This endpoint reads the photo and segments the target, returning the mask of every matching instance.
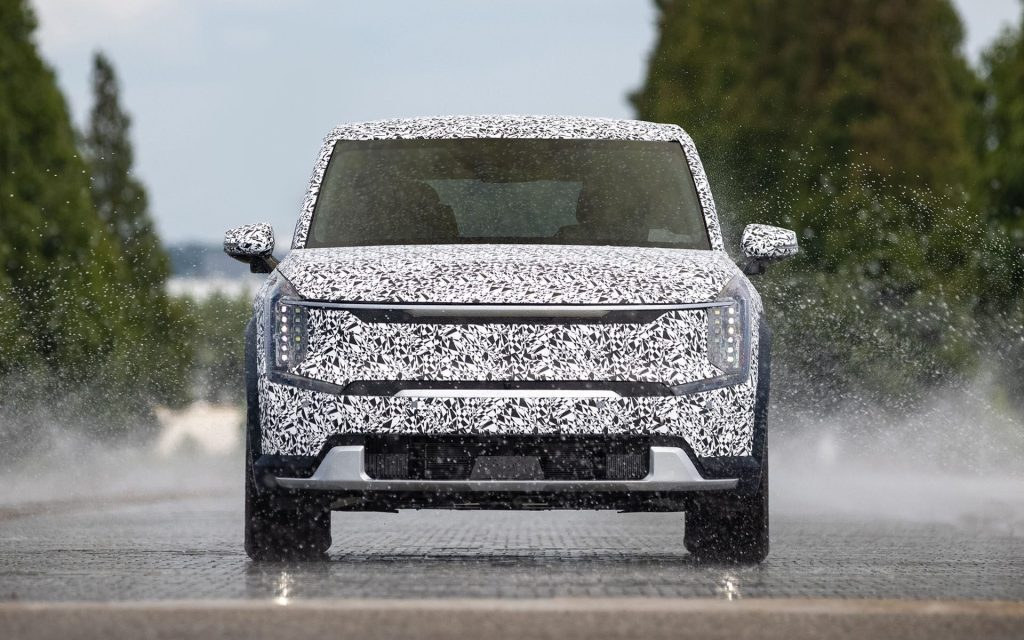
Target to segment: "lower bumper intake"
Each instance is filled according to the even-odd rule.
[[[276,482],[279,487],[292,490],[419,492],[674,492],[725,490],[736,489],[738,479],[704,479],[683,449],[676,447],[650,447],[650,466],[647,476],[638,480],[544,480],[471,478],[463,480],[402,479],[375,479],[367,474],[365,466],[366,452],[364,446],[336,446],[330,450],[310,478],[277,477]]]

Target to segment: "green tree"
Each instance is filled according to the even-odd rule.
[[[175,404],[184,401],[187,396],[187,373],[190,357],[182,313],[172,308],[164,289],[169,272],[169,259],[161,245],[148,212],[148,198],[144,187],[133,174],[134,153],[130,137],[130,118],[121,105],[119,84],[113,65],[101,52],[94,56],[92,83],[94,101],[83,143],[83,153],[89,165],[91,198],[97,213],[115,239],[127,277],[120,298],[124,325],[128,330],[120,339],[111,356],[109,373],[103,378],[115,388],[134,390],[125,401],[137,413],[144,412],[149,403],[156,401]]]
[[[31,36],[37,23],[24,0],[0,0],[0,209],[0,368],[0,373],[46,368],[61,371],[61,380],[80,383],[96,371],[97,357],[110,349],[116,330],[110,319],[116,316],[116,303],[110,293],[120,274],[116,248],[93,210],[89,197],[86,167],[77,154],[74,135],[65,104],[50,69],[41,61]]]
[[[158,239],[148,212],[148,200],[145,188],[133,175],[134,154],[130,136],[131,119],[120,104],[120,87],[113,65],[102,52],[94,55],[92,78],[93,104],[84,141],[84,152],[89,166],[91,195],[98,214],[119,241],[122,257],[127,263],[137,288],[153,293],[162,292],[165,280],[169,275],[169,260]]]
[[[803,382],[781,386],[820,401],[860,394],[895,405],[916,398],[921,386],[959,375],[973,354],[971,313],[977,301],[978,257],[972,252],[983,224],[964,194],[974,183],[972,132],[981,126],[974,100],[979,84],[959,51],[963,28],[948,0],[854,0],[838,3],[822,0],[762,0],[751,4],[730,0],[659,0],[659,35],[644,86],[631,97],[641,119],[681,123],[696,139],[715,182],[726,230],[735,238],[743,224],[758,221],[788,226],[799,232],[803,253],[793,265],[772,270],[761,283],[774,306],[782,377]]]
[[[1016,27],[1006,30],[983,56],[982,65],[985,77],[985,89],[982,97],[985,129],[979,145],[981,164],[980,192],[991,226],[991,235],[1006,241],[993,244],[998,250],[989,256],[985,291],[992,344],[999,346],[993,355],[999,359],[1001,377],[1008,389],[1008,395],[1020,409],[1024,409],[1024,339],[1021,329],[1024,324],[1024,35],[1024,15]]]
[[[5,444],[3,455],[11,454],[20,442],[35,442],[37,437],[23,437],[45,424],[102,424],[102,420],[88,420],[114,404],[107,399],[89,400],[83,395],[114,349],[122,328],[120,310],[116,295],[125,273],[118,259],[117,247],[90,202],[86,167],[76,151],[74,130],[52,72],[38,55],[32,36],[37,24],[25,0],[0,0],[0,372],[5,390],[0,396],[0,438]]]
[[[1022,36],[1023,16],[1020,25],[1005,32],[983,56],[983,68],[986,80],[983,100],[985,120],[985,129],[981,147],[982,167],[981,188],[988,216],[998,231],[1012,241],[1018,269],[1009,277],[1001,278],[1008,285],[999,298],[1012,301],[1020,295],[1021,285],[1019,263],[1020,250],[1024,248],[1024,42]]]
[[[90,190],[90,166],[80,157],[68,111],[53,74],[40,57],[32,37],[37,24],[26,0],[0,0],[0,373],[5,390],[0,396],[0,437],[6,445],[1,455],[10,455],[19,442],[38,442],[38,436],[19,438],[35,429],[77,425],[104,436],[122,432],[148,414],[153,400],[181,399],[184,374],[190,360],[187,350],[167,346],[185,344],[184,311],[168,309],[158,285],[166,275],[166,259],[150,249],[156,238],[117,232],[107,209],[100,216]],[[143,255],[156,260],[140,268]],[[124,260],[122,251],[134,257]]]

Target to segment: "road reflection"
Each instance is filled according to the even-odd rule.
[[[347,555],[332,553],[330,560],[303,562],[245,562],[243,591],[249,598],[267,600],[284,607],[298,599],[340,597],[449,597],[455,593],[477,597],[586,597],[606,590],[612,582],[631,594],[652,596],[679,595],[680,584],[686,584],[686,596],[735,600],[743,599],[746,586],[760,585],[771,571],[767,566],[701,565],[685,553],[653,555],[649,553],[575,556],[553,553],[548,549],[538,549],[535,553],[511,552],[507,554],[437,554],[409,555],[387,554]]]
[[[275,595],[274,602],[279,605],[288,605],[292,594],[292,588],[295,581],[293,575],[288,571],[284,570],[279,572],[275,586]]]
[[[737,600],[742,597],[741,590],[741,581],[739,577],[733,573],[726,573],[721,576],[715,590],[721,598],[727,600]]]

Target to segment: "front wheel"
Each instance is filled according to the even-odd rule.
[[[331,544],[330,512],[321,506],[297,504],[284,507],[271,496],[256,492],[251,466],[246,470],[245,513],[245,549],[248,556],[254,560],[316,560],[326,558],[326,553]]]
[[[699,562],[730,562],[756,564],[765,560],[769,552],[768,466],[766,458],[758,488],[753,494],[745,496],[730,495],[720,498],[712,498],[695,506],[685,517],[684,544],[687,549]]]

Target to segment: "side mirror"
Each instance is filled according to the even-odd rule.
[[[272,225],[265,223],[259,223],[240,226],[229,230],[225,234],[223,247],[226,254],[235,259],[248,264],[252,273],[270,273],[277,266],[279,261],[272,255],[274,247],[274,235]]]
[[[758,224],[750,224],[744,228],[741,239],[741,249],[744,259],[741,268],[746,275],[756,275],[764,272],[768,264],[788,258],[797,254],[799,250],[797,237],[794,231],[778,227]]]

